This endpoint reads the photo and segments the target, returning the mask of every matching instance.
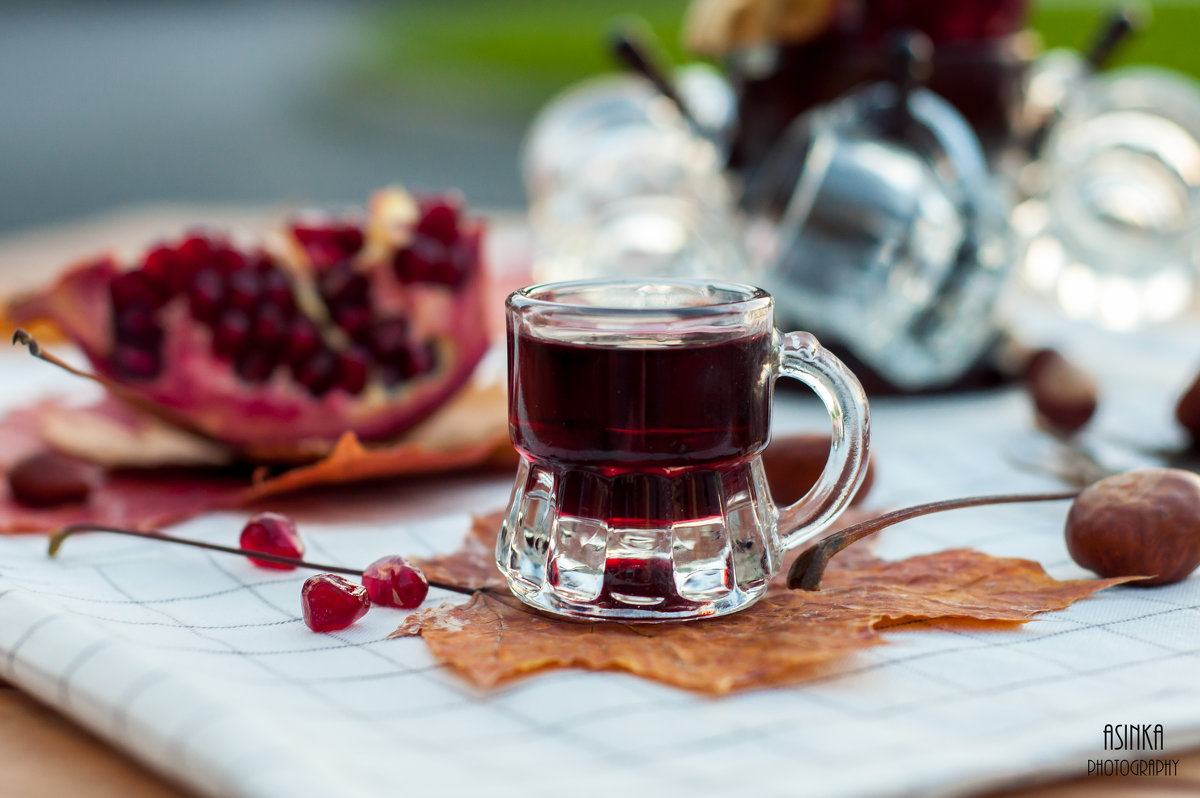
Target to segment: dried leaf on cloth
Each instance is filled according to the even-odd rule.
[[[507,591],[507,583],[497,568],[495,558],[495,547],[499,529],[503,518],[502,511],[473,518],[471,526],[459,549],[448,555],[426,558],[414,557],[412,561],[420,567],[427,578],[475,589],[490,588]]]
[[[10,495],[7,474],[11,467],[25,457],[45,449],[46,445],[38,430],[40,405],[12,412],[0,419],[0,485],[0,532],[45,532],[70,524],[83,522],[148,529],[170,524],[212,509],[235,506],[241,503],[245,485],[245,477],[167,470],[150,473],[138,473],[95,469],[95,482],[85,502],[56,507],[28,507],[19,503]]]
[[[364,446],[352,435],[344,436],[331,453],[316,462],[272,474],[261,472],[251,481],[247,469],[216,470],[234,464],[232,451],[217,443],[179,429],[110,396],[86,408],[48,400],[0,418],[0,445],[5,449],[0,461],[0,477],[24,455],[51,448],[97,465],[104,479],[86,504],[50,509],[25,508],[11,499],[5,487],[0,495],[0,532],[52,531],[67,523],[89,522],[146,528],[180,521],[211,509],[232,507],[318,486],[490,466],[501,468],[515,467],[516,455],[508,441],[503,383],[472,384],[435,415],[393,443]]]
[[[624,671],[698,692],[716,694],[796,680],[853,652],[885,642],[879,628],[901,620],[945,618],[1024,623],[1038,613],[1060,609],[1124,579],[1055,581],[1034,561],[994,557],[975,551],[959,549],[892,562],[882,561],[856,546],[831,561],[825,588],[819,592],[791,591],[776,581],[756,605],[732,616],[688,623],[642,624],[567,622],[530,609],[503,588],[476,593],[466,604],[445,604],[411,614],[394,636],[421,636],[436,657],[479,686],[488,687],[541,670],[566,667]],[[493,515],[475,522],[461,552],[421,563],[442,578],[460,579],[466,584],[492,587],[497,579],[484,575],[484,562],[496,573],[490,558],[499,519]]]

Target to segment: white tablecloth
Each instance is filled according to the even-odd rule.
[[[385,639],[405,614],[377,608],[344,633],[313,635],[299,619],[299,587],[307,574],[266,572],[236,558],[98,534],[71,540],[54,562],[37,536],[0,539],[0,675],[51,704],[152,767],[206,795],[262,798],[377,794],[522,796],[705,795],[752,794],[756,796],[958,794],[1061,774],[1086,773],[1088,759],[1143,756],[1104,751],[1103,728],[1108,723],[1162,723],[1169,750],[1200,744],[1200,577],[1152,590],[1119,587],[1010,631],[986,631],[933,623],[887,633],[888,645],[862,652],[815,682],[710,700],[624,674],[563,671],[539,675],[491,692],[478,691],[435,662],[420,639]],[[871,504],[884,507],[976,493],[1053,488],[1052,478],[1014,467],[1007,454],[1034,442],[1026,399],[1015,390],[960,397],[879,401],[872,410],[879,474]],[[302,500],[293,504],[314,559],[360,566],[386,553],[425,554],[453,549],[468,525],[467,512],[502,506],[510,487],[503,479],[460,477],[396,487],[385,493],[348,489],[331,510],[328,502]],[[1054,337],[1104,374],[1105,399],[1092,439],[1118,463],[1138,461],[1111,441],[1134,437],[1153,443],[1173,440],[1170,407],[1200,361],[1200,336],[1189,326],[1131,339],[1030,321],[1026,327],[1043,340]],[[1065,503],[987,508],[928,517],[891,530],[880,540],[880,553],[892,558],[960,546],[1039,560],[1058,578],[1085,576],[1067,557],[1061,534]],[[1,406],[10,407],[47,392],[79,391],[80,383],[26,357],[3,356]],[[184,524],[175,533],[228,543],[235,540],[242,516],[220,513]],[[786,394],[777,401],[776,430],[811,428],[823,423],[803,397]],[[434,590],[430,600],[462,600]]]

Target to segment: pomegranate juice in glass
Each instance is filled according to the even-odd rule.
[[[510,435],[523,460],[497,548],[497,562],[517,595],[537,607],[568,616],[633,620],[685,619],[732,612],[759,598],[779,564],[781,550],[817,536],[836,517],[861,479],[866,449],[866,403],[853,376],[807,334],[780,336],[774,329],[771,296],[750,286],[698,281],[589,281],[532,287],[511,295],[508,305]],[[767,444],[774,379],[781,374],[808,381],[831,408],[836,422],[831,459],[821,483],[796,506],[778,511],[769,496],[759,456]]]

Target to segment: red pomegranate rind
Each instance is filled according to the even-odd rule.
[[[326,231],[312,217],[293,226],[277,252],[237,247],[217,237],[194,234],[177,243],[157,246],[127,269],[120,270],[112,257],[86,263],[66,274],[48,291],[14,305],[10,316],[18,323],[48,318],[81,346],[103,381],[126,399],[129,394],[173,422],[233,446],[249,459],[278,460],[310,459],[349,431],[365,442],[393,438],[428,416],[463,385],[487,349],[481,223],[463,218],[454,200],[434,199],[417,204],[400,192],[386,192],[373,199],[365,229],[345,220],[326,220]],[[421,271],[405,273],[396,263],[410,261],[411,247],[424,242],[442,247]]]
[[[491,468],[510,471],[516,468],[519,459],[508,437],[505,390],[502,384],[481,384],[473,382],[454,397],[433,416],[398,440],[387,445],[366,447],[351,433],[344,435],[329,454],[319,461],[289,469],[280,474],[260,479],[247,491],[247,502],[325,485],[343,484],[472,468]]]
[[[245,489],[244,478],[181,474],[172,472],[154,473],[105,472],[91,489],[84,503],[37,509],[20,504],[9,494],[8,469],[25,457],[44,448],[45,444],[37,432],[40,406],[12,411],[0,419],[0,471],[5,479],[0,480],[0,533],[45,533],[73,523],[91,523],[145,529],[154,529],[192,517],[208,510],[235,507],[242,503]]]
[[[108,295],[108,285],[122,272],[114,255],[107,255],[80,262],[66,271],[46,290],[31,296],[19,298],[9,304],[6,319],[15,326],[26,326],[41,321],[50,321],[66,337],[79,346],[93,363],[110,359],[112,352],[112,340],[108,333],[112,326],[111,303],[99,299]]]

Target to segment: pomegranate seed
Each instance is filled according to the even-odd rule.
[[[197,268],[205,265],[213,259],[215,251],[214,243],[206,234],[193,234],[184,239],[177,251],[178,256],[181,261],[187,262]]]
[[[398,252],[395,257],[395,266],[399,279],[404,283],[421,282],[442,282],[438,275],[444,270],[443,264],[447,261],[449,254],[446,246],[438,240],[430,236],[416,235],[408,248]]]
[[[378,320],[373,326],[370,336],[370,343],[373,353],[382,360],[392,360],[403,355],[408,345],[408,321],[402,317]]]
[[[275,270],[276,266],[275,262],[269,253],[263,250],[257,249],[248,260],[254,270],[261,276],[265,277],[270,272]]]
[[[416,225],[416,230],[419,234],[432,237],[446,245],[452,244],[458,237],[458,226],[460,210],[460,203],[457,198],[447,197],[438,197],[420,201],[419,206],[422,217]]]
[[[320,333],[315,323],[305,316],[299,316],[291,322],[284,348],[284,356],[288,363],[298,364],[307,359],[317,348],[322,342]]]
[[[392,364],[384,363],[382,364],[377,364],[375,371],[376,376],[385,388],[391,388],[404,380],[402,369]]]
[[[305,547],[291,519],[279,513],[264,512],[253,516],[243,527],[239,540],[239,547],[269,554],[301,560],[305,552]],[[263,568],[282,570],[293,570],[293,566],[250,558],[251,562]]]
[[[458,268],[453,259],[453,253],[450,258],[436,265],[428,279],[429,282],[436,283],[453,287],[461,283],[464,273]]]
[[[214,351],[219,355],[230,356],[240,349],[247,339],[250,331],[250,320],[246,314],[238,310],[229,310],[224,313],[216,325],[213,335]]]
[[[246,269],[246,258],[239,252],[229,248],[224,248],[213,253],[211,260],[222,274],[229,276],[240,273]]]
[[[468,240],[461,240],[452,247],[441,282],[453,287],[458,286],[473,269],[478,260],[476,242]]]
[[[417,234],[408,248],[397,253],[394,264],[398,277],[403,282],[427,282],[443,284],[449,286],[457,286],[474,267],[478,259],[478,234],[455,240],[448,245],[431,236]]]
[[[291,226],[292,233],[317,269],[324,269],[350,259],[361,250],[364,242],[363,232],[356,226],[351,223],[329,221],[314,223],[298,223]]]
[[[334,317],[336,324],[355,340],[360,340],[369,335],[372,321],[372,315],[369,309],[365,307],[345,307],[335,312]]]
[[[260,307],[254,321],[253,332],[256,344],[265,347],[274,347],[284,339],[289,329],[289,321],[278,307],[272,304],[267,304]]]
[[[317,350],[305,361],[300,366],[292,368],[294,379],[315,396],[319,397],[331,390],[337,375],[338,360],[334,353],[327,349],[322,348]]]
[[[344,252],[346,252],[348,257],[358,253],[362,248],[365,242],[365,237],[361,228],[357,225],[350,223],[345,223],[338,229],[338,240]]]
[[[372,603],[377,605],[411,609],[418,607],[426,598],[429,586],[423,573],[401,556],[388,556],[375,561],[363,571],[362,582]]]
[[[265,382],[272,374],[278,364],[277,358],[273,352],[263,349],[256,348],[250,351],[239,353],[235,359],[235,369],[238,375],[248,382],[255,383]]]
[[[187,286],[191,274],[194,270],[193,265],[188,261],[179,257],[174,249],[160,245],[150,250],[145,256],[143,262],[143,271],[156,283],[167,286],[174,293],[184,290]]]
[[[357,395],[365,388],[368,378],[370,361],[367,354],[361,350],[355,348],[342,353],[339,358],[338,367],[337,386],[342,390],[352,395]]]
[[[229,279],[229,302],[233,307],[246,312],[251,312],[257,304],[262,292],[262,279],[256,272],[244,269],[231,275]]]
[[[433,371],[436,364],[436,351],[431,341],[424,344],[409,344],[405,359],[400,365],[402,377],[409,378]]]
[[[370,606],[370,599],[366,588],[335,574],[318,574],[307,579],[303,585],[301,601],[304,620],[307,626],[315,632],[327,632],[345,629],[366,614]]]
[[[292,285],[289,279],[280,269],[271,268],[263,273],[261,286],[263,299],[279,308],[286,315],[290,315],[295,308],[295,302]]]
[[[157,353],[131,345],[121,345],[116,348],[113,358],[113,366],[115,371],[130,378],[139,379],[150,379],[155,377],[161,372],[161,360]]]
[[[165,292],[158,286],[142,271],[131,271],[117,277],[110,283],[110,291],[114,307],[119,311],[134,305],[142,305],[148,307],[158,307],[168,298]]]
[[[120,342],[134,344],[146,349],[157,349],[161,343],[162,331],[153,312],[144,306],[134,305],[117,314],[115,318],[115,326]]]
[[[215,321],[221,315],[226,299],[226,287],[220,272],[214,267],[207,267],[199,270],[192,277],[188,290],[189,306],[192,314],[197,320],[208,323]]]
[[[368,276],[355,270],[351,264],[344,263],[321,274],[318,282],[319,290],[327,305],[331,308],[351,305],[358,306],[367,304],[370,287]]]

